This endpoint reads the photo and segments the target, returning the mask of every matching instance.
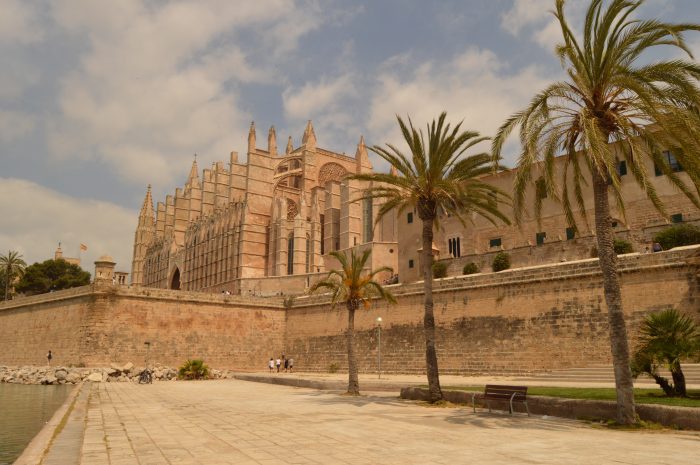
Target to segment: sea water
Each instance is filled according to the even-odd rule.
[[[32,385],[4,384],[0,383],[0,465],[8,465],[14,462],[33,438],[49,420],[57,409],[61,406],[74,386],[70,385]]]

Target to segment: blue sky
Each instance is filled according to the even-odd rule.
[[[0,51],[4,59],[0,79],[0,250],[20,250],[29,262],[50,258],[60,239],[67,254],[76,254],[80,242],[88,245],[83,267],[91,271],[93,259],[106,252],[115,256],[119,269],[129,270],[134,228],[147,183],[152,185],[157,200],[183,183],[195,151],[201,168],[217,160],[227,160],[229,151],[245,152],[247,128],[253,119],[259,131],[258,140],[265,140],[268,126],[275,125],[282,146],[290,134],[298,145],[307,119],[313,120],[320,146],[353,154],[361,133],[371,145],[397,140],[394,114],[408,115],[421,124],[446,110],[453,121],[464,120],[466,126],[490,136],[505,117],[522,106],[537,90],[563,74],[551,50],[560,36],[549,12],[554,0],[385,0],[363,1],[319,0],[198,1],[128,0],[101,2],[86,0],[42,1],[0,0]],[[700,3],[695,0],[648,0],[638,15],[673,21],[700,21]],[[570,0],[566,8],[574,25],[580,23],[585,0]],[[689,37],[694,49],[700,52],[700,36]],[[512,161],[517,148],[512,142],[506,160]]]

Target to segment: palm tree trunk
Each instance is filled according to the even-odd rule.
[[[360,395],[359,389],[358,370],[354,342],[354,317],[357,304],[355,301],[347,301],[348,317],[348,326],[346,335],[348,358],[348,388],[347,393],[351,395]]]
[[[9,262],[8,264],[5,275],[5,292],[4,299],[5,301],[9,300],[9,293],[10,273],[10,267]]]
[[[680,363],[671,365],[670,369],[673,381],[675,394],[681,397],[686,397],[687,395],[685,377],[683,373],[681,368]]]
[[[424,331],[426,342],[426,365],[429,390],[429,401],[432,403],[442,400],[443,396],[440,385],[438,363],[436,349],[435,324],[432,289],[433,279],[432,269],[433,259],[432,251],[433,235],[433,218],[428,219],[422,219],[422,235],[423,245],[422,256],[424,287]]]
[[[607,304],[611,347],[615,378],[617,398],[617,419],[618,423],[627,425],[636,423],[636,419],[632,378],[627,334],[623,311],[619,278],[617,272],[617,262],[613,244],[612,219],[610,215],[607,180],[594,167],[593,172],[593,184],[595,207],[595,222],[600,266],[603,278],[605,300]]]

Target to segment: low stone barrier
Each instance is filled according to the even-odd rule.
[[[102,367],[90,368],[56,366],[58,367],[36,367],[32,366],[16,367],[0,366],[0,383],[38,385],[78,384],[83,381],[98,382],[136,382],[144,368],[134,366],[131,362],[123,365],[112,364],[109,368]],[[170,367],[156,365],[153,369],[153,381],[168,381],[177,379],[177,369]],[[229,379],[233,377],[233,371],[210,369],[210,379]]]
[[[609,419],[616,419],[616,403],[611,401],[560,398],[528,395],[528,406],[531,414],[552,416],[575,419],[592,419],[596,418]],[[642,420],[655,422],[667,426],[693,430],[700,430],[700,408],[670,406],[646,404],[636,404],[636,412]],[[455,391],[443,390],[444,399],[453,403],[472,405],[472,395],[476,393],[475,402],[478,408],[486,408],[482,392]],[[406,399],[427,401],[429,397],[427,388],[406,387],[401,389],[400,397]],[[491,401],[492,408],[508,410],[508,402]],[[516,412],[525,411],[525,407],[521,404],[515,404]]]

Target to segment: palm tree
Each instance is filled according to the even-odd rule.
[[[692,319],[673,308],[648,315],[641,325],[640,332],[640,347],[634,358],[633,373],[648,372],[662,387],[667,395],[687,397],[685,378],[681,368],[681,360],[697,355],[700,350],[700,332]],[[659,375],[656,368],[659,363],[666,365],[672,375],[673,387],[669,384],[667,380]]]
[[[595,228],[609,321],[611,346],[617,391],[618,423],[629,424],[636,422],[628,343],[614,251],[609,193],[624,217],[624,206],[617,169],[619,156],[625,161],[637,182],[657,209],[664,214],[663,204],[650,180],[649,168],[644,164],[649,160],[681,191],[696,205],[700,205],[695,192],[700,184],[700,132],[700,91],[697,84],[700,69],[694,61],[676,59],[653,62],[642,61],[644,52],[661,44],[675,47],[691,56],[682,35],[687,30],[700,30],[695,24],[669,24],[654,20],[631,19],[633,14],[644,1],[612,0],[605,6],[603,0],[592,0],[586,15],[581,42],[567,22],[564,13],[564,0],[556,0],[554,14],[561,28],[564,42],[555,48],[569,79],[553,83],[536,95],[525,109],[514,114],[502,125],[492,143],[493,157],[499,157],[504,143],[511,132],[519,126],[522,149],[518,162],[518,171],[514,184],[514,204],[517,222],[522,218],[526,188],[533,180],[536,165],[541,162],[542,177],[537,180],[549,197],[561,203],[570,226],[576,229],[571,196],[583,219],[587,222],[583,191],[589,174],[593,190]],[[562,167],[561,186],[555,178],[555,158],[562,152],[567,155]],[[690,188],[678,174],[681,165],[695,188]],[[542,198],[538,194],[534,211],[539,212]],[[675,148],[672,155],[662,151]]]
[[[410,158],[390,143],[384,148],[375,145],[370,149],[390,164],[396,174],[376,173],[354,175],[349,178],[371,183],[363,198],[379,198],[385,201],[378,213],[377,221],[390,212],[397,210],[399,215],[407,208],[415,208],[422,223],[422,262],[424,282],[424,333],[426,341],[426,365],[429,388],[429,402],[435,402],[443,399],[440,386],[436,344],[432,289],[433,274],[432,270],[433,258],[432,246],[435,227],[442,213],[446,213],[457,218],[464,224],[469,212],[483,217],[495,224],[498,219],[509,225],[509,219],[499,211],[496,196],[507,199],[507,194],[497,188],[482,181],[481,177],[491,172],[493,166],[490,155],[485,153],[464,157],[466,151],[489,138],[480,136],[476,131],[461,130],[461,122],[451,129],[444,112],[427,127],[427,140],[422,130],[415,129],[410,119],[407,125],[397,116],[399,126],[410,151]]]
[[[15,277],[21,277],[24,271],[26,264],[22,258],[22,255],[15,251],[8,251],[7,255],[0,255],[0,267],[3,271],[3,275],[5,283],[5,300],[9,300],[9,292],[10,284]]]
[[[316,283],[309,289],[309,294],[322,289],[330,290],[333,308],[338,302],[344,302],[348,311],[348,324],[346,335],[348,358],[348,388],[347,393],[351,395],[359,395],[359,389],[358,370],[354,344],[354,319],[356,310],[362,305],[366,308],[370,307],[373,298],[381,298],[393,303],[397,302],[394,296],[386,290],[374,279],[378,273],[394,271],[389,267],[382,267],[363,274],[364,267],[371,253],[371,249],[367,249],[361,255],[352,250],[349,258],[344,252],[333,251],[329,254],[336,258],[341,266],[341,270],[331,270],[324,279]]]

